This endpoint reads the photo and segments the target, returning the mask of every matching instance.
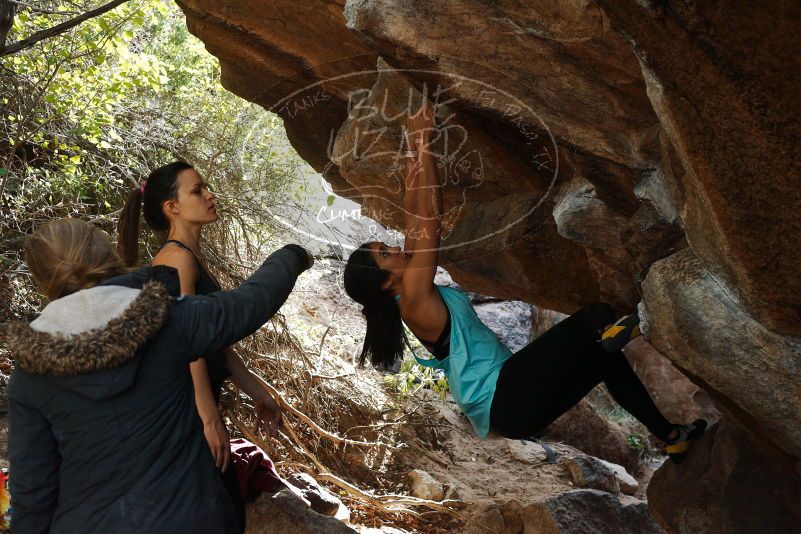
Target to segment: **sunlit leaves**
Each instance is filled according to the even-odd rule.
[[[0,235],[4,239],[25,234],[41,220],[68,215],[101,220],[112,231],[113,219],[130,187],[156,166],[178,158],[190,160],[210,181],[219,195],[221,207],[227,203],[238,222],[261,235],[272,230],[264,207],[299,194],[294,184],[300,167],[305,165],[292,150],[276,150],[277,141],[288,147],[280,120],[256,106],[243,101],[220,87],[220,67],[201,42],[188,33],[183,15],[173,2],[165,0],[132,0],[57,37],[40,42],[34,47],[0,59],[0,165],[4,170],[0,177]],[[37,15],[21,7],[9,40],[16,41],[63,19]],[[63,4],[55,1],[45,2],[47,10],[87,10],[99,6],[102,0],[78,0]],[[6,251],[0,248],[0,265],[12,264]]]

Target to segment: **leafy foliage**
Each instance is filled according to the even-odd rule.
[[[386,385],[395,390],[403,397],[412,396],[422,389],[430,389],[439,395],[440,399],[444,399],[449,388],[447,379],[440,370],[425,367],[419,364],[413,359],[406,359],[401,363],[401,367],[398,373],[384,377],[384,381]]]
[[[34,47],[0,59],[0,284],[20,287],[18,277],[25,274],[19,252],[25,236],[43,221],[65,216],[81,217],[111,231],[126,194],[154,168],[176,159],[188,160],[204,175],[218,195],[224,225],[214,225],[209,239],[212,261],[243,263],[242,253],[255,250],[274,233],[270,208],[299,197],[293,179],[305,163],[288,146],[280,119],[222,89],[218,62],[204,50],[202,43],[188,33],[183,16],[174,3],[158,0],[128,2],[59,36],[39,42]],[[38,2],[35,9],[21,3],[8,37],[15,42],[56,23],[65,17],[100,6],[100,2]],[[6,300],[7,309],[0,311],[0,322],[29,313],[37,303],[15,290],[12,301]],[[234,260],[218,252],[224,249],[235,254]]]

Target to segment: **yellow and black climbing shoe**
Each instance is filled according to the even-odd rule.
[[[703,419],[699,419],[688,425],[674,425],[679,435],[665,443],[664,451],[674,463],[680,464],[685,460],[689,446],[691,441],[699,439],[704,433],[708,423]]]
[[[636,313],[621,318],[605,330],[601,336],[601,344],[603,349],[608,352],[616,352],[620,350],[633,339],[641,335],[639,327],[639,317]]]

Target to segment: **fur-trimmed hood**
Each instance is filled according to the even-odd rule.
[[[150,340],[166,323],[170,302],[169,292],[161,282],[148,281],[138,289],[121,285],[103,285],[80,291],[54,301],[47,305],[40,316],[31,323],[17,323],[9,325],[7,333],[8,345],[16,364],[28,373],[53,377],[63,386],[91,398],[103,398],[120,392],[132,385],[138,365],[137,350]]]

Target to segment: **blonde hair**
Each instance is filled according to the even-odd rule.
[[[82,220],[69,218],[48,222],[27,238],[24,245],[26,262],[40,291],[51,301],[83,289],[91,287],[108,278],[126,272],[122,261],[112,245],[109,237],[105,232]]]

